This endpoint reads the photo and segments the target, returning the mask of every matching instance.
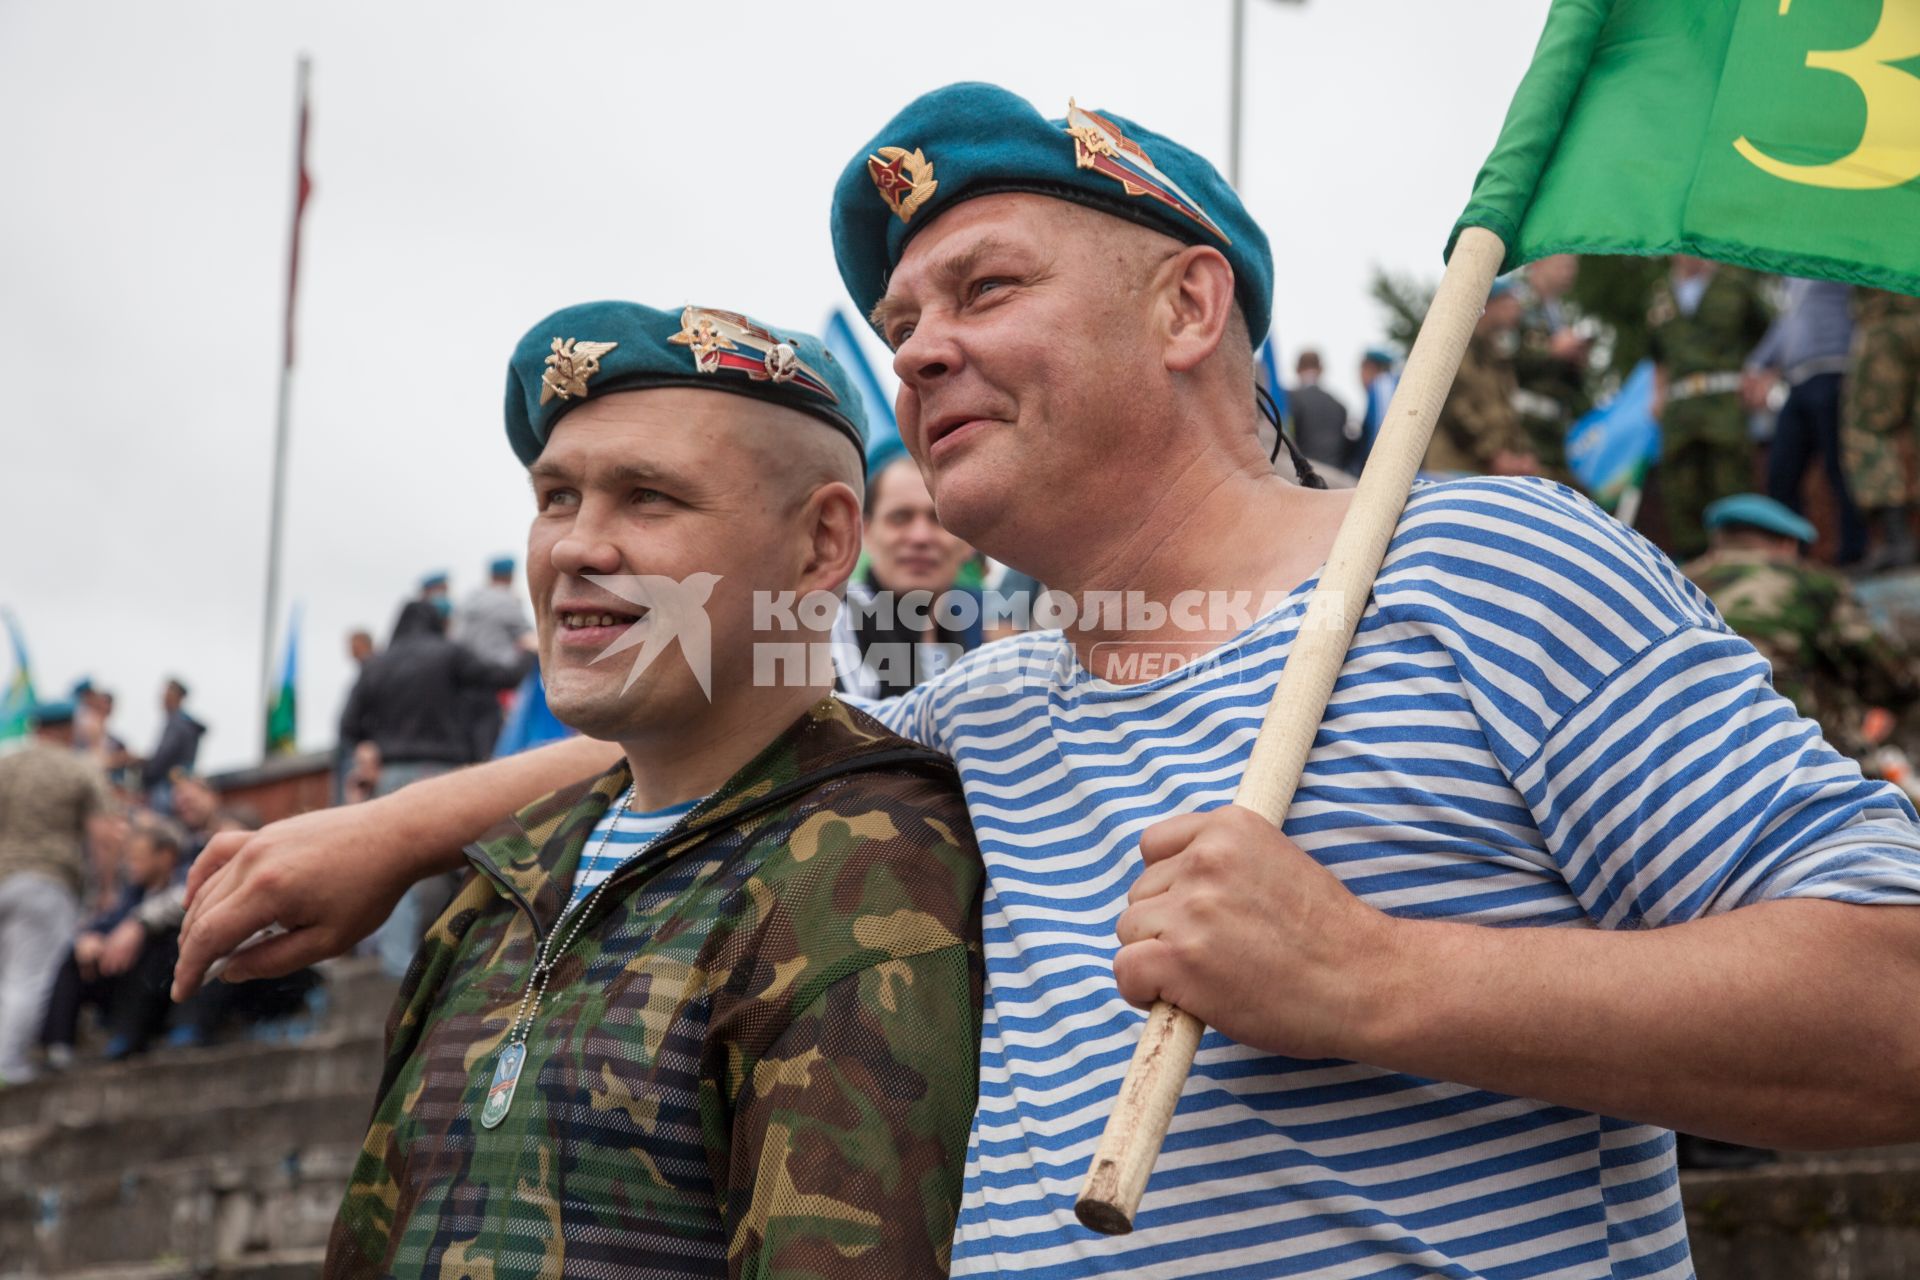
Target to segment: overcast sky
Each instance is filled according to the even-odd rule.
[[[843,297],[826,230],[832,183],[856,148],[913,95],[956,79],[992,79],[1063,115],[1068,97],[1138,119],[1226,164],[1228,0],[1071,4],[1026,0],[725,5],[287,3],[0,0],[0,602],[22,625],[43,697],[87,673],[120,695],[115,727],[139,751],[153,745],[162,675],[178,671],[211,729],[201,764],[217,768],[254,761],[267,513],[290,188],[295,59],[314,58],[310,168],[317,186],[306,218],[283,579],[305,608],[300,679],[302,745],[328,745],[349,677],[343,634],[364,624],[384,638],[399,602],[427,569],[449,568],[457,597],[477,584],[490,555],[521,548],[531,502],[500,425],[505,360],[519,334],[555,307],[601,297],[722,306],[814,331]],[[1547,0],[1251,0],[1243,194],[1272,237],[1277,263],[1276,332],[1287,367],[1306,344],[1325,353],[1333,391],[1353,402],[1357,356],[1382,328],[1365,286],[1374,265],[1438,276],[1438,253],[1528,59]]]

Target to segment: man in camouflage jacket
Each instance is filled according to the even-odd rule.
[[[423,943],[393,1016],[378,1105],[330,1244],[328,1276],[538,1277],[585,1274],[877,1277],[945,1275],[973,1102],[980,988],[978,857],[949,763],[891,735],[863,714],[827,699],[620,873],[556,968],[512,1108],[498,1129],[480,1126],[491,1059],[513,1022],[542,942],[573,921],[561,912],[590,830],[628,784],[627,766],[539,801],[468,852],[475,874]]]
[[[1911,563],[1919,557],[1911,526],[1914,498],[1909,477],[1915,436],[1920,436],[1920,297],[1863,289],[1855,292],[1856,328],[1844,392],[1841,436],[1846,472],[1854,496],[1872,524],[1877,545],[1872,568],[1890,568]]]
[[[772,680],[755,658],[770,626],[760,596],[831,593],[843,586],[859,552],[859,398],[813,338],[777,333],[734,313],[602,303],[557,312],[523,340],[509,380],[509,434],[534,477],[536,507],[527,565],[550,704],[560,718],[625,750],[614,769],[540,799],[466,850],[472,872],[415,957],[389,1025],[387,1059],[369,1129],[329,1243],[326,1276],[509,1280],[573,1276],[891,1278],[946,1276],[975,1099],[981,1003],[980,862],[952,764],[830,697],[830,676],[805,661]],[[699,581],[699,628],[669,594]],[[715,351],[761,351],[767,352],[710,370],[700,362]],[[677,633],[680,652],[621,645],[648,645]]]
[[[1566,434],[1577,417],[1589,407],[1586,380],[1591,343],[1573,330],[1565,298],[1577,279],[1579,260],[1575,254],[1555,254],[1528,264],[1516,291],[1522,304],[1513,364],[1516,386],[1512,403],[1543,476],[1562,483],[1575,483],[1566,462]]]
[[[1708,503],[1752,488],[1754,453],[1740,396],[1745,357],[1762,340],[1773,318],[1754,276],[1744,271],[1698,258],[1674,257],[1668,274],[1654,283],[1648,310],[1649,349],[1656,366],[1656,413],[1661,422],[1662,442],[1657,474],[1665,521],[1665,549],[1679,562],[1702,553],[1708,543],[1701,516]]]
[[[1513,355],[1522,302],[1511,281],[1498,281],[1469,342],[1436,423],[1421,469],[1440,475],[1471,474],[1526,475],[1536,474],[1538,466],[1513,403],[1516,388]]]
[[[1743,494],[1711,505],[1706,513],[1713,548],[1684,567],[1685,574],[1710,597],[1726,623],[1770,661],[1775,688],[1792,701],[1800,714],[1819,723],[1826,738],[1844,752],[1863,758],[1869,747],[1861,732],[1867,709],[1878,706],[1894,713],[1906,727],[1920,694],[1913,655],[1874,627],[1845,579],[1799,560],[1800,548],[1814,539],[1814,526],[1778,503],[1756,494]]]

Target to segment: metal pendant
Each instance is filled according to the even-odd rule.
[[[503,1047],[496,1059],[494,1070],[481,1116],[481,1125],[487,1129],[493,1129],[503,1121],[511,1105],[526,1056],[525,1042],[513,1042]]]

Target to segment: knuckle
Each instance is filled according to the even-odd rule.
[[[1188,852],[1188,864],[1184,870],[1190,875],[1200,877],[1209,877],[1221,874],[1230,855],[1228,847],[1212,839],[1195,842]]]
[[[283,867],[272,861],[258,860],[249,878],[249,883],[257,895],[269,899],[279,899],[291,889],[290,877]]]

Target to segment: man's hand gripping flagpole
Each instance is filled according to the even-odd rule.
[[[1444,402],[1507,248],[1498,235],[1472,226],[1461,232],[1363,473],[1266,714],[1234,802],[1279,826],[1287,813],[1326,706]],[[1107,1235],[1129,1232],[1205,1028],[1198,1019],[1163,1001],[1153,1006],[1075,1208],[1083,1225]]]

